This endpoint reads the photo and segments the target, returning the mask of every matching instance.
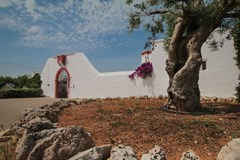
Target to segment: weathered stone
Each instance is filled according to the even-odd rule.
[[[18,121],[13,128],[13,129],[17,135],[21,137],[22,134],[25,129],[30,129],[32,128],[34,132],[44,129],[49,129],[54,128],[56,122],[57,124],[58,120],[58,114],[61,110],[70,106],[73,105],[77,104],[77,102],[75,101],[66,101],[60,100],[62,101],[55,102],[51,105],[45,105],[38,107],[34,108],[30,108],[26,109],[22,112]],[[38,122],[36,121],[40,119],[42,119]],[[44,122],[39,122],[43,120],[44,118]],[[52,124],[48,122],[48,119],[51,123],[52,121]]]
[[[211,97],[210,96],[210,101],[213,102],[217,102],[219,98],[215,96]]]
[[[76,126],[70,126],[72,127],[43,130],[40,132],[34,132],[32,133],[28,131],[30,130],[26,130],[23,136],[18,143],[16,149],[17,157],[16,155],[16,160],[40,160],[44,159],[49,160],[62,160],[67,159],[71,157],[81,151],[84,151],[90,148],[94,147],[94,143],[92,139],[89,134],[84,131],[82,127]]]
[[[200,159],[192,150],[188,150],[188,151],[183,153],[181,159],[182,160],[200,160]]]
[[[210,101],[212,99],[210,97],[206,96],[202,98],[204,99],[202,100],[206,101]]]
[[[163,95],[159,95],[158,98],[159,99],[163,99],[165,97]]]
[[[47,104],[42,106],[38,107],[41,109],[48,109],[49,107],[49,105]]]
[[[57,107],[61,108],[59,109],[62,110],[69,107],[70,105],[66,102],[63,103]]]
[[[119,145],[115,147],[111,150],[111,154],[109,159],[108,157],[108,160],[137,160],[136,154],[135,154],[133,150],[130,146]]]
[[[217,157],[217,160],[240,160],[240,140],[239,138],[237,139],[233,139],[226,145],[222,147]]]
[[[105,160],[109,158],[110,156],[111,149],[111,145],[105,145],[103,146],[95,147],[85,151],[81,152],[69,159],[70,160]]]
[[[23,124],[28,122],[33,119],[37,117],[43,118],[47,118],[48,119],[52,122],[54,123],[58,121],[58,115],[50,110],[46,109],[34,108],[30,108],[25,110],[24,111],[20,116],[19,121],[18,119],[17,125],[19,124]]]
[[[226,101],[231,102],[236,102],[236,98],[234,97],[230,97],[226,99],[228,100]]]
[[[55,124],[50,121],[52,120],[48,120],[50,119],[43,117],[45,116],[39,117],[37,115],[38,111],[37,113],[33,113],[31,114],[32,119],[31,119],[28,117],[26,117],[26,119],[23,118],[17,122],[13,128],[14,129],[17,136],[17,137],[21,137],[23,132],[27,129],[27,130],[31,130],[33,132],[37,132],[46,129],[50,129],[55,128]]]
[[[28,131],[26,130],[25,129],[24,133],[19,141],[18,141],[15,152],[16,152],[16,160],[27,160],[28,155],[34,146],[35,146],[36,142],[34,139],[34,136],[32,134],[28,134]]]
[[[16,151],[17,154],[16,159],[19,160],[30,160],[45,159],[50,160],[67,159],[72,156],[81,151],[87,150],[95,145],[89,134],[83,131],[82,127],[76,126],[65,128],[56,128],[56,122],[58,122],[58,113],[63,109],[68,107],[72,105],[76,105],[78,103],[75,101],[66,101],[62,100],[49,105],[45,105],[40,107],[34,108],[25,109],[21,115],[18,121],[14,127],[15,134],[19,137],[21,137],[17,144]]]
[[[63,102],[61,101],[55,101],[57,102],[53,102],[51,106],[56,107],[57,107]]]
[[[223,103],[227,101],[223,98],[219,97],[217,98],[217,102]]]
[[[162,148],[160,146],[156,145],[155,147],[150,150],[145,154],[144,153],[141,159],[142,160],[150,160],[154,159],[155,160],[166,160],[166,155]]]
[[[41,131],[45,129],[51,129],[55,128],[53,123],[49,120],[45,118],[35,117],[37,118],[35,118],[31,120],[27,123],[22,125],[21,127],[26,128],[24,129],[28,129],[33,132],[37,132]]]
[[[76,100],[69,100],[68,102],[70,106],[73,106],[78,104],[78,101]]]

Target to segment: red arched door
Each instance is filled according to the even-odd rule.
[[[70,85],[70,75],[67,69],[66,68],[63,68],[59,69],[56,75],[55,82],[55,97],[58,98],[67,98],[69,97]]]

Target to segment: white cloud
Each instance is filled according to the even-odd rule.
[[[40,27],[36,26],[32,25],[34,26],[32,26],[28,29],[27,30],[28,35],[29,34],[33,34],[42,32],[42,29]]]
[[[19,31],[21,35],[20,40],[22,44],[47,47],[55,46],[61,49],[67,50],[70,49],[82,51],[85,51],[91,48],[102,47],[106,47],[108,43],[105,37],[111,34],[121,34],[122,32],[127,30],[127,14],[131,9],[125,4],[125,0],[107,0],[109,1],[98,0],[91,1],[83,0],[51,1],[45,0],[40,1],[30,0],[0,0],[0,7],[3,6],[4,10],[0,11],[0,27],[3,27]]]
[[[34,22],[35,21],[41,16],[37,13],[36,14],[35,7],[36,9],[36,4],[35,0],[27,0],[25,1],[25,5],[27,12],[29,12],[33,18]]]
[[[23,24],[21,21],[21,18],[19,17],[10,16],[6,15],[1,15],[0,13],[0,28],[6,28],[14,30],[24,30],[26,26],[24,22]]]
[[[12,2],[8,0],[1,0],[0,3],[0,8],[3,8],[8,7],[12,5]]]
[[[5,8],[10,7],[14,5],[18,5],[22,4],[22,1],[20,0],[0,0],[0,8]]]

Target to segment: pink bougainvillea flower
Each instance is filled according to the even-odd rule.
[[[135,75],[144,79],[149,76],[150,77],[151,77],[153,70],[153,68],[152,63],[148,62],[147,62],[145,63],[144,63],[136,69],[133,73],[129,75],[129,78],[134,79],[135,77]]]

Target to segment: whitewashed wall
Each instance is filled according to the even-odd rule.
[[[211,52],[209,48],[206,44],[203,46],[202,51],[203,59],[207,59],[207,69],[200,72],[200,80],[199,82],[201,94],[207,96],[228,97],[233,97],[235,92],[236,94],[235,87],[237,86],[238,80],[239,71],[236,65],[235,66],[236,62],[233,58],[235,57],[235,51],[233,46],[233,42],[232,40],[230,41],[226,41],[224,44],[223,48],[219,48],[219,50],[214,52]],[[220,39],[220,37],[215,35],[215,39]]]
[[[70,89],[69,98],[93,98],[116,97],[143,96],[147,95],[152,97],[162,95],[167,95],[168,77],[165,68],[165,62],[168,54],[163,49],[163,42],[160,40],[155,42],[152,54],[152,61],[154,72],[152,77],[144,79],[140,78],[136,78],[132,80],[127,76],[134,71],[115,72],[101,73],[96,70],[83,53],[68,54],[67,57],[66,67],[70,74]],[[212,53],[205,45],[202,50],[203,58],[207,59],[207,70],[201,71],[200,76],[200,89],[203,96],[231,97],[235,93],[234,89],[237,83],[238,71],[233,59],[234,55],[233,42],[231,41],[226,42],[225,46],[217,52]],[[42,88],[46,96],[55,97],[55,77],[57,72],[61,67],[59,66],[55,57],[48,59],[42,73]],[[139,66],[141,60],[140,53],[139,55]]]
[[[70,74],[70,91],[69,98],[82,98],[80,97],[89,98],[119,97],[140,96],[146,95],[151,96],[157,96],[161,95],[166,94],[166,85],[159,86],[159,83],[166,84],[168,80],[162,76],[158,76],[161,74],[167,74],[161,72],[164,71],[164,67],[161,63],[162,57],[160,53],[153,53],[153,64],[154,72],[152,76],[145,79],[135,77],[135,80],[131,80],[128,76],[134,71],[114,72],[100,73],[95,69],[83,53],[79,53],[71,54],[67,55],[67,60],[66,67]],[[55,77],[57,72],[61,67],[57,63],[56,57],[54,58],[49,58],[44,67],[42,74],[42,88],[46,96],[55,97]],[[140,55],[139,58],[139,65],[141,64],[140,61]]]

